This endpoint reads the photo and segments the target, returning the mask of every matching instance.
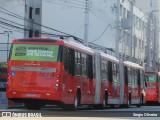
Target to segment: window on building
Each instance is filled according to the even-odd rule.
[[[122,16],[122,8],[123,8],[121,4],[120,6],[120,16]]]
[[[144,50],[144,41],[142,41],[142,50]]]
[[[138,18],[138,17],[135,17],[136,20],[135,23],[138,28],[139,23]]]
[[[36,15],[40,15],[40,8],[35,8],[35,13]]]
[[[127,17],[129,20],[130,16],[130,11],[127,10]]]
[[[142,21],[143,20],[139,19],[139,27],[141,30],[142,26]]]
[[[134,39],[134,47],[137,47],[137,39],[135,35],[133,41]]]
[[[27,13],[27,5],[25,5],[25,13]]]
[[[29,31],[29,37],[33,37],[33,30],[31,28]]]
[[[126,43],[127,39],[127,32],[124,31],[124,43]]]
[[[35,31],[35,37],[40,37],[40,32],[39,31]]]
[[[127,46],[131,45],[130,44],[130,35],[131,34],[127,33],[127,38],[126,43],[127,41]]]
[[[29,9],[29,18],[32,19],[32,15],[33,9],[31,6]]]
[[[139,39],[139,49],[141,49],[141,39]]]
[[[126,10],[127,9],[123,8],[123,18],[126,18]]]

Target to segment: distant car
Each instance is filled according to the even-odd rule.
[[[6,91],[6,84],[7,72],[7,68],[0,68],[0,91]]]

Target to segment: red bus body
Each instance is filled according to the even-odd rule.
[[[160,73],[158,72],[151,71],[147,71],[145,72],[147,77],[147,81],[146,96],[146,103],[159,103],[160,102],[160,98],[159,94],[160,90],[159,88],[160,86],[159,81],[160,77]]]
[[[140,105],[145,103],[146,101],[145,83],[144,69],[140,66],[137,64],[127,61],[125,63],[124,61],[125,70],[126,70],[128,75],[126,76],[125,74],[125,101],[128,101],[129,104],[135,104],[139,107]]]
[[[28,38],[24,39],[17,39],[13,40],[10,54],[10,58],[8,62],[7,97],[12,101],[25,103],[27,108],[32,109],[40,109],[42,105],[51,104],[55,104],[65,109],[74,109],[82,105],[92,105],[95,107],[104,107],[108,105],[124,105],[128,106],[131,104],[140,106],[141,102],[142,95],[145,96],[142,91],[144,90],[143,85],[139,82],[143,80],[142,74],[143,70],[139,65],[128,62],[121,62],[114,57],[100,52],[96,52],[89,48],[74,42],[70,42],[61,40],[55,40],[47,38]],[[134,75],[135,79],[135,84],[129,83],[129,76],[128,71],[130,67],[136,71]]]
[[[12,60],[12,56],[8,62],[9,66],[8,71],[9,72],[7,88],[7,94],[8,98],[14,101],[27,103],[36,103],[40,104],[53,103],[60,105],[67,104],[74,104],[75,99],[77,90],[80,90],[81,98],[81,104],[93,104],[94,98],[93,100],[94,94],[94,81],[86,77],[76,76],[70,75],[72,74],[67,74],[64,68],[64,65],[62,61],[59,60],[63,58],[59,58],[61,53],[62,55],[62,50],[59,48],[63,46],[78,50],[79,51],[83,51],[85,55],[86,54],[90,55],[90,56],[94,55],[94,52],[89,49],[85,48],[82,48],[73,44],[71,44],[62,40],[40,39],[26,39],[21,42],[21,40],[14,40],[13,43],[13,47],[16,45],[21,45],[20,48],[15,48],[15,52],[18,49],[24,49],[22,45],[31,45],[37,49],[34,45],[41,45],[39,48],[44,49],[43,45],[46,46],[50,45],[51,46],[55,46],[55,45],[59,47],[57,57],[57,59],[60,59],[54,62],[50,61],[36,60]],[[16,54],[21,54],[22,50],[18,53]],[[28,46],[28,52],[30,48]],[[32,53],[28,53],[26,54],[30,54]],[[29,106],[31,107],[32,104]],[[34,50],[31,51],[34,52]],[[70,66],[70,64],[67,65]]]

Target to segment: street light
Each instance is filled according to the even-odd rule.
[[[7,60],[8,62],[9,52],[9,35],[13,33],[12,31],[4,31],[5,34],[6,32],[8,37],[7,42]]]

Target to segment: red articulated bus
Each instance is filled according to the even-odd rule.
[[[82,105],[91,105],[89,106],[104,108],[108,105],[112,106],[117,105],[125,105],[129,106],[130,104],[141,105],[141,86],[140,81],[143,81],[143,69],[139,65],[127,62],[122,62],[118,60],[114,57],[101,52],[98,52],[91,49],[80,44],[73,42],[60,40],[56,40],[47,38],[27,38],[25,39],[17,39],[13,40],[8,63],[8,68],[7,95],[8,99],[12,100],[12,101],[25,103],[25,104],[28,109],[40,109],[43,105],[50,104],[54,104],[59,106],[65,109],[76,109]],[[129,69],[134,68],[134,76],[133,74],[135,84],[130,85],[129,78],[131,73]]]
[[[160,79],[160,72],[148,71],[145,72],[146,76],[147,83],[146,94],[146,103],[149,104],[159,104],[160,102],[160,96],[159,92],[160,94],[160,88],[159,90],[160,86],[160,81],[159,83]]]
[[[136,107],[139,107],[145,103],[146,101],[146,96],[145,87],[146,85],[144,70],[142,67],[137,64],[127,61],[125,61],[124,64],[125,76],[124,74],[125,80],[125,101],[128,101],[128,105],[133,104],[138,106]]]

